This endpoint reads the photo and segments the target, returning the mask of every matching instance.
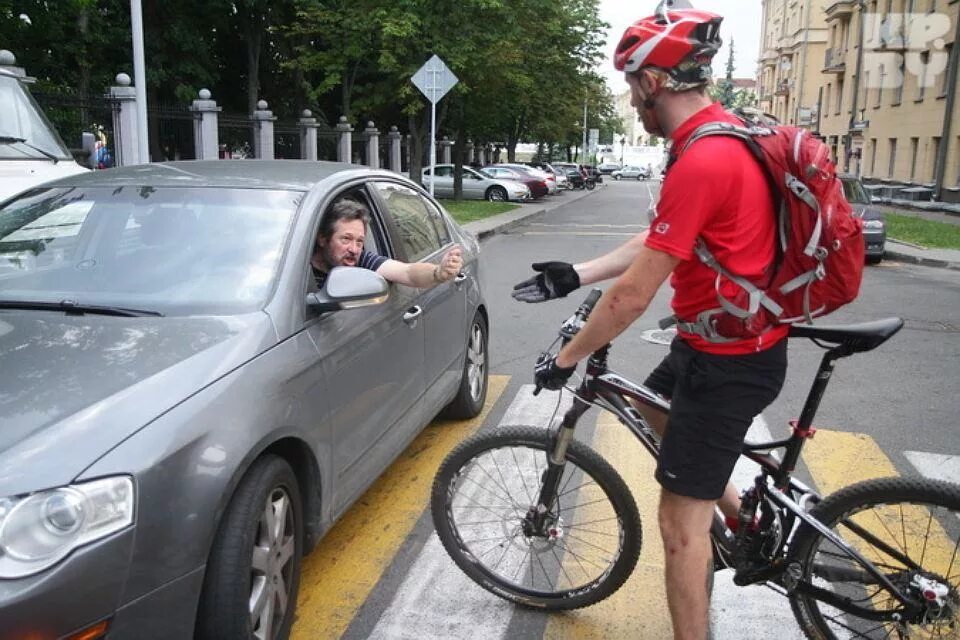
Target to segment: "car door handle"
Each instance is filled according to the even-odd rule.
[[[459,286],[460,285],[467,279],[467,274],[461,270],[454,279],[454,283]]]
[[[414,306],[407,309],[403,316],[403,321],[410,326],[414,326],[424,311],[418,306]]]

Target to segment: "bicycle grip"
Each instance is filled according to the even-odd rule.
[[[597,288],[593,288],[585,300],[578,309],[577,314],[584,319],[590,314],[603,293],[601,289]]]

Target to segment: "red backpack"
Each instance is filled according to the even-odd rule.
[[[703,125],[694,131],[681,152],[703,137],[718,135],[731,136],[743,140],[765,170],[775,197],[778,228],[777,257],[769,272],[769,283],[759,285],[726,270],[715,258],[700,238],[695,249],[700,260],[717,272],[718,308],[702,312],[695,322],[679,322],[679,327],[716,343],[757,336],[775,324],[809,322],[854,300],[859,292],[865,257],[862,223],[846,200],[827,146],[803,128],[745,120],[742,126],[721,122]],[[736,283],[741,293],[731,299],[720,295],[720,283],[725,279]]]

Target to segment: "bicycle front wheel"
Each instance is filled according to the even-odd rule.
[[[790,597],[793,611],[801,627],[810,639],[847,638],[960,638],[960,486],[945,482],[898,478],[885,478],[858,483],[829,496],[814,508],[811,514],[867,559],[900,591],[922,607],[911,613],[881,582],[835,544],[807,525],[797,533],[795,558],[799,563],[803,582],[824,590],[820,595],[803,593],[803,586]]]
[[[614,593],[627,579],[637,563],[641,544],[641,523],[635,502],[621,476],[595,452],[574,439],[569,445],[556,501],[547,508],[544,527],[532,524],[551,445],[549,431],[531,427],[513,427],[477,434],[455,448],[440,467],[432,489],[432,515],[437,534],[452,559],[475,582],[498,596],[522,605],[552,610],[573,609],[596,603]]]

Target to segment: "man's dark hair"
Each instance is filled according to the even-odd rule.
[[[365,230],[369,227],[370,221],[370,216],[368,208],[363,204],[351,198],[341,198],[331,205],[322,218],[320,226],[319,235],[328,240],[331,238],[336,222],[343,220],[348,221],[359,220],[363,222]]]

